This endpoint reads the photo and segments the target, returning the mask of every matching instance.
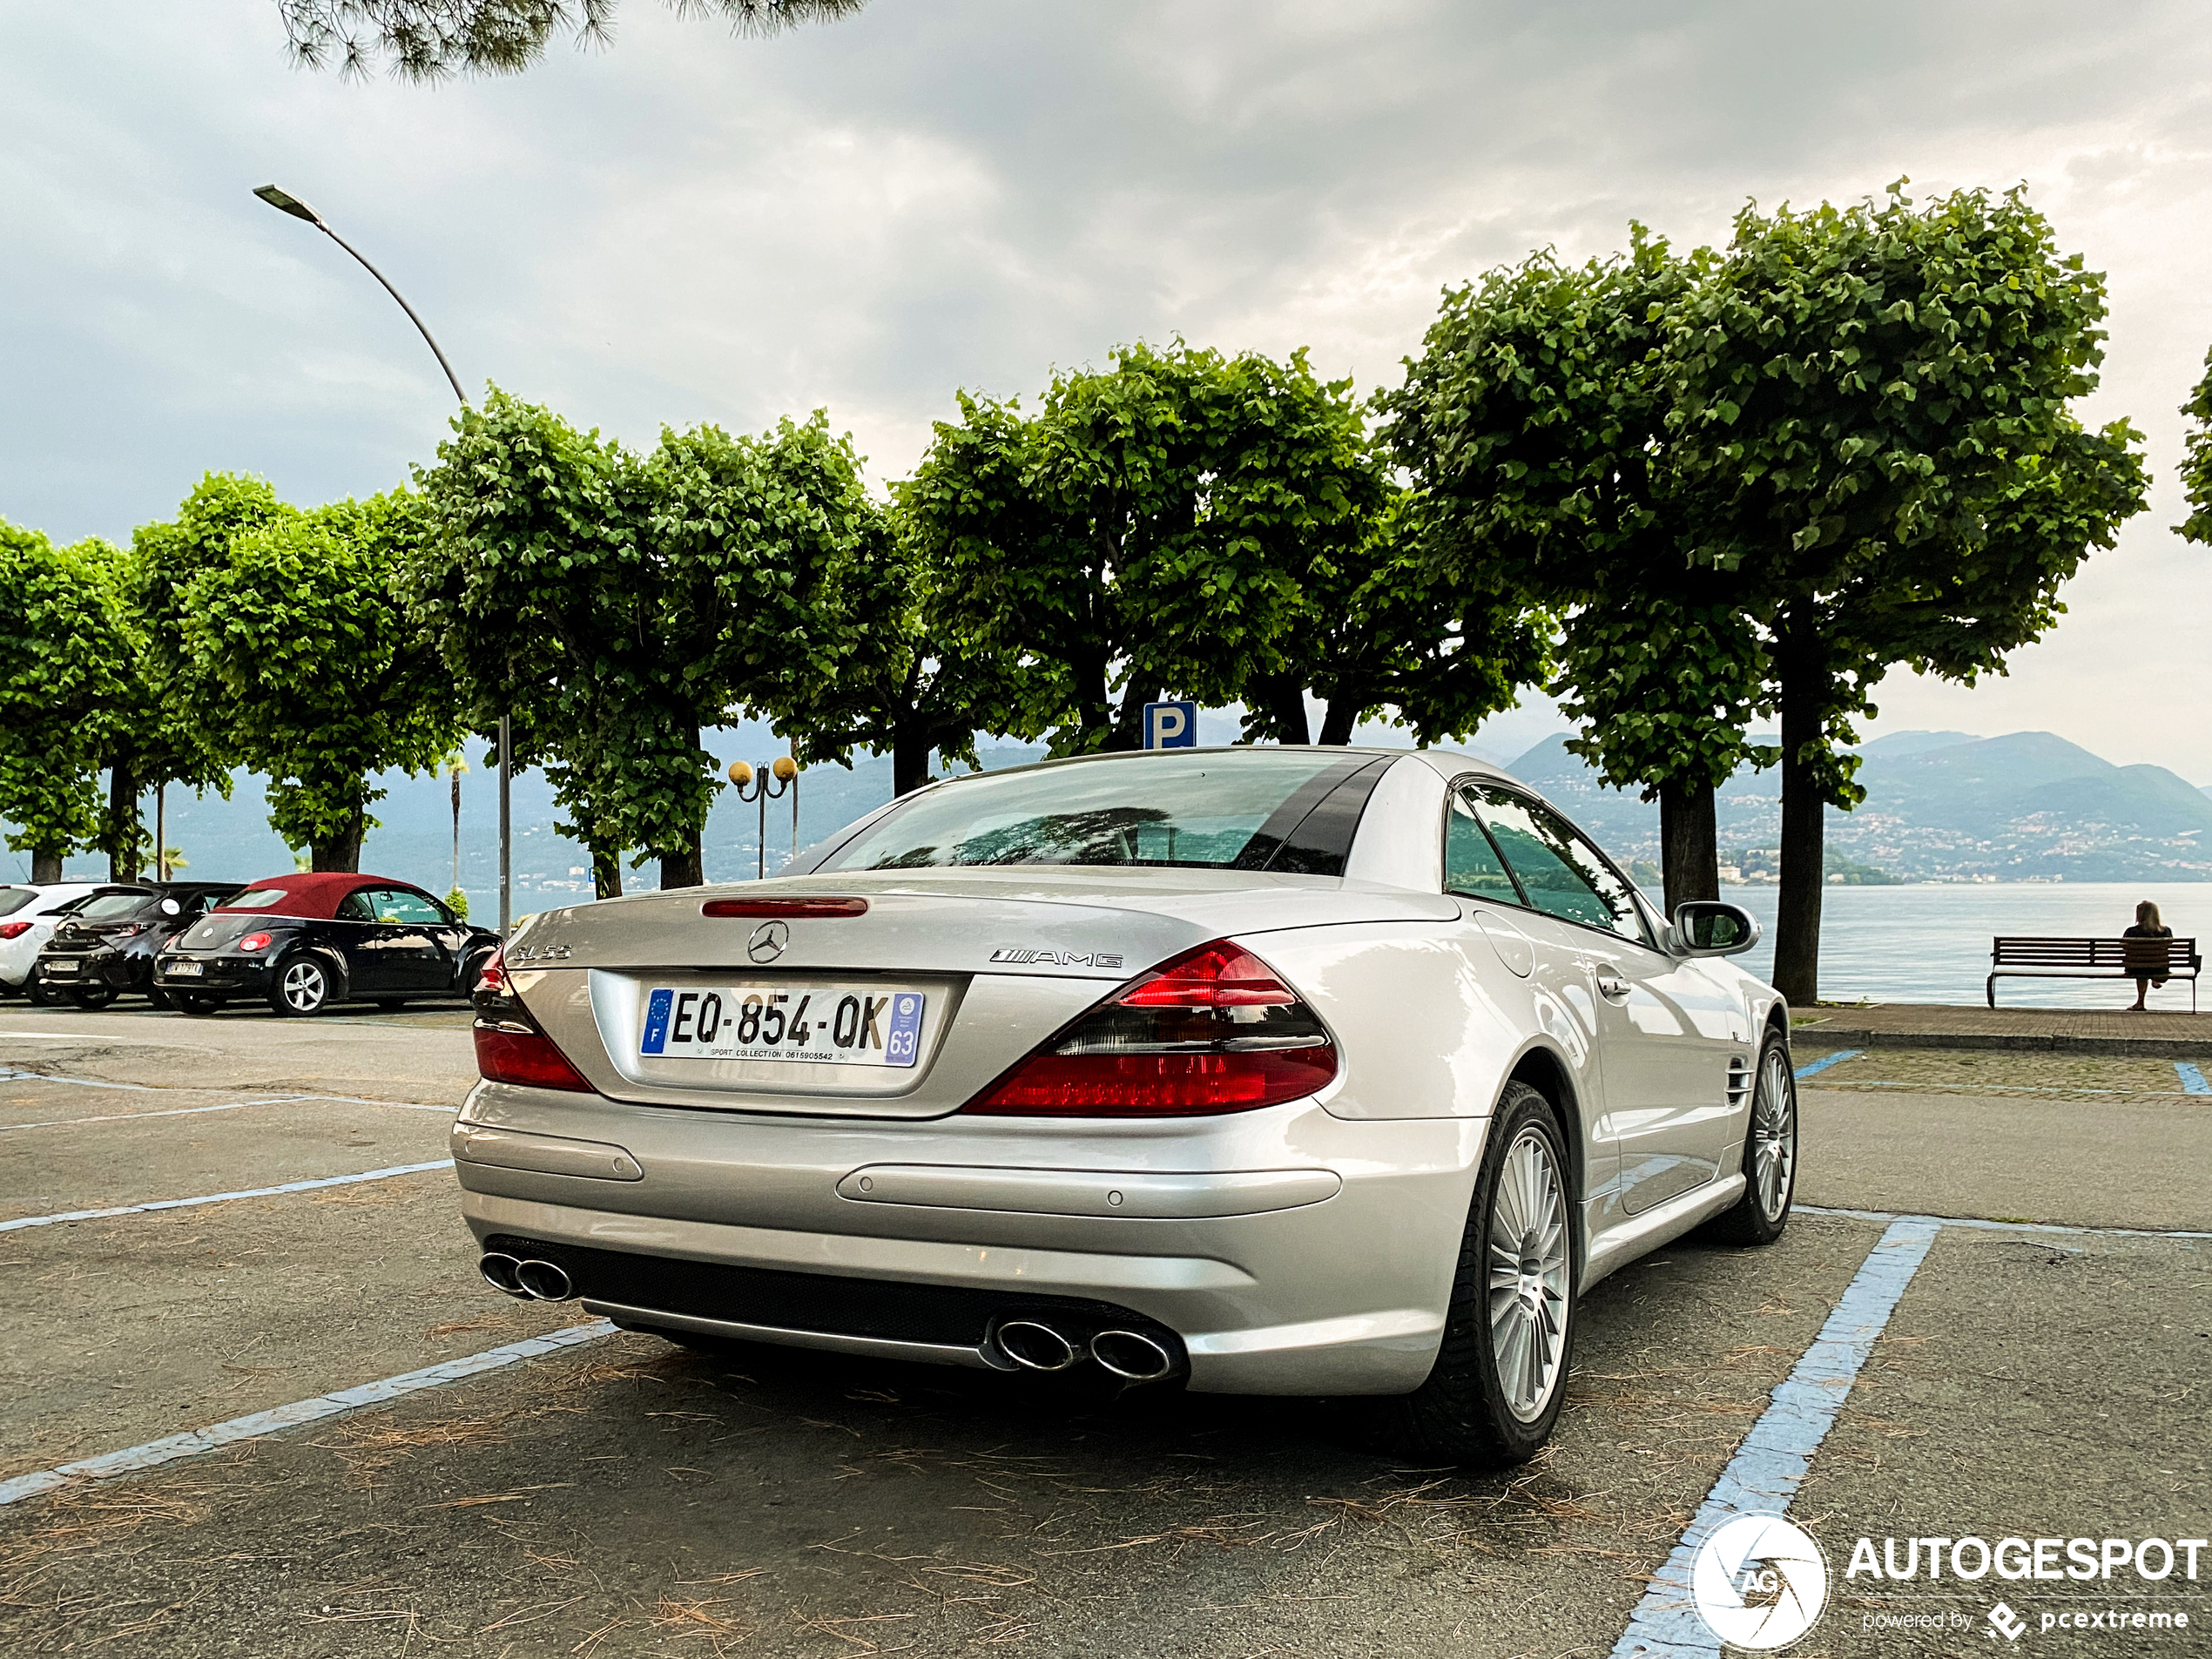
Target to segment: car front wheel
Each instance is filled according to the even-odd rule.
[[[311,956],[293,957],[279,966],[270,994],[270,1004],[276,1014],[286,1016],[303,1016],[316,1014],[327,1005],[333,993],[328,968]]]
[[[1795,1082],[1787,1042],[1779,1033],[1770,1029],[1761,1050],[1741,1159],[1747,1188],[1737,1204],[1702,1228],[1703,1235],[1720,1243],[1758,1246],[1774,1244],[1784,1231],[1793,1200],[1797,1157],[1797,1117]]]
[[[1525,1463],[1548,1441],[1560,1412],[1571,1360],[1578,1305],[1573,1245],[1573,1204],[1564,1148],[1550,1105],[1534,1088],[1508,1083],[1493,1124],[1460,1247],[1447,1325],[1431,1375],[1418,1391],[1393,1403],[1394,1439],[1416,1454],[1490,1466]]]

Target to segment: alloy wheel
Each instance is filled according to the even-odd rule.
[[[1751,1130],[1751,1168],[1746,1172],[1761,1212],[1770,1223],[1778,1219],[1788,1206],[1793,1185],[1796,1145],[1794,1087],[1785,1052],[1777,1047],[1770,1049],[1764,1058],[1753,1103]]]
[[[297,1012],[312,1013],[321,1005],[327,995],[327,981],[323,970],[311,961],[296,961],[287,967],[281,976],[280,992],[287,1005]]]
[[[1492,1353],[1501,1397],[1514,1416],[1526,1423],[1541,1416],[1558,1383],[1565,1355],[1570,1280],[1567,1206],[1563,1185],[1550,1144],[1536,1129],[1525,1128],[1507,1151],[1494,1190],[1487,1232],[1488,1300]]]

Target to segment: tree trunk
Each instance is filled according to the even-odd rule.
[[[704,886],[702,853],[698,835],[694,833],[688,847],[676,853],[664,854],[659,860],[660,887],[663,891]]]
[[[141,873],[138,864],[139,818],[137,800],[138,781],[128,767],[118,764],[111,767],[106,830],[110,881],[118,883],[136,880]]]
[[[1079,727],[1086,751],[1111,746],[1113,713],[1108,688],[1106,656],[1103,651],[1075,664],[1074,678],[1078,707]]]
[[[363,832],[362,814],[357,812],[353,817],[349,830],[327,840],[311,843],[311,866],[314,872],[358,873]]]
[[[1133,678],[1124,687],[1119,711],[1104,746],[1109,752],[1141,750],[1144,745],[1143,713],[1145,704],[1160,698],[1160,689],[1157,683],[1143,682]]]
[[[1793,1006],[1809,1008],[1817,1002],[1819,934],[1824,882],[1824,833],[1825,802],[1817,788],[1812,756],[1817,755],[1824,728],[1823,712],[1828,689],[1817,633],[1804,622],[1787,620],[1777,643],[1780,658],[1782,809],[1780,835],[1780,881],[1775,939],[1773,984]]]
[[[31,882],[35,885],[58,884],[62,880],[64,855],[63,851],[49,849],[32,849]]]
[[[918,728],[911,730],[902,726],[894,732],[893,754],[894,797],[902,796],[923,786],[930,781],[929,757],[931,747],[927,732]]]
[[[1330,699],[1318,742],[1324,745],[1344,746],[1350,743],[1358,716],[1359,705],[1356,696],[1342,691]]]
[[[619,898],[623,891],[622,871],[619,850],[592,847],[590,851],[596,899]]]
[[[1289,672],[1258,678],[1252,685],[1260,711],[1267,715],[1274,738],[1279,744],[1304,745],[1312,741],[1301,677]]]
[[[1714,787],[1710,784],[1673,781],[1662,784],[1660,790],[1662,857],[1664,899],[1669,919],[1681,903],[1694,900],[1718,900],[1719,892]]]

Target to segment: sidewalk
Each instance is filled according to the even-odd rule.
[[[2156,1011],[2139,1015],[2114,1009],[1989,1008],[1969,1005],[1885,1004],[1848,1006],[1822,1005],[1793,1015],[1793,1040],[1804,1046],[1845,1048],[1900,1047],[2061,1050],[2079,1054],[2165,1059],[2212,1058],[2212,1014]]]

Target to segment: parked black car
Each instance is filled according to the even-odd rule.
[[[153,982],[187,1014],[211,1014],[232,999],[262,998],[280,1015],[308,1015],[335,1001],[363,1000],[391,1010],[413,999],[467,997],[483,964],[498,947],[497,934],[460,920],[442,902],[412,885],[374,875],[324,873],[263,879],[237,893],[160,953]]]
[[[84,1009],[103,1008],[124,994],[145,993],[157,1007],[167,1006],[168,999],[154,983],[154,963],[158,950],[218,904],[242,890],[238,883],[172,882],[111,887],[83,900],[57,925],[51,939],[42,948],[33,968],[33,981],[47,1001],[66,995]]]

